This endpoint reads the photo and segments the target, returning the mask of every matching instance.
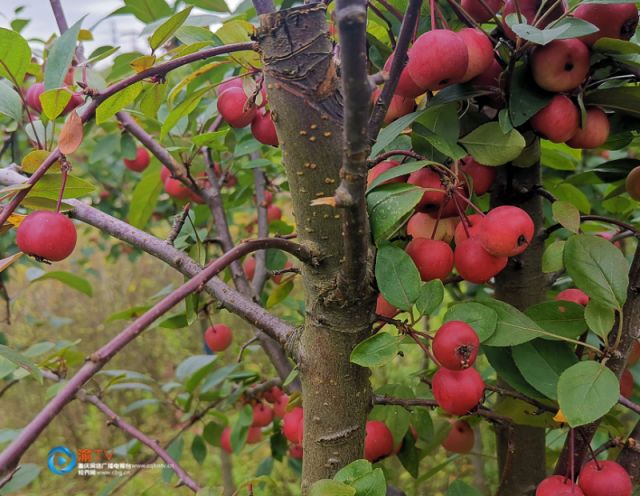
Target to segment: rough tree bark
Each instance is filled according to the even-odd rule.
[[[308,492],[310,485],[318,479],[331,478],[339,468],[362,456],[365,423],[371,397],[368,370],[349,363],[350,352],[357,343],[369,335],[374,299],[368,282],[371,278],[371,261],[368,236],[359,263],[366,264],[365,290],[357,294],[343,294],[337,288],[337,278],[343,259],[344,237],[358,234],[342,231],[339,210],[329,205],[311,205],[314,200],[333,197],[340,180],[340,170],[343,156],[342,101],[338,68],[333,56],[333,45],[328,35],[325,6],[321,4],[310,4],[261,16],[257,37],[262,52],[268,97],[277,130],[291,192],[299,243],[312,247],[320,253],[320,267],[303,267],[305,295],[305,325],[296,349],[303,388],[304,426],[303,494]]]
[[[497,424],[496,430],[500,480],[497,496],[517,496],[534,494],[536,484],[545,477],[545,433],[544,429],[521,425],[503,426]],[[536,236],[533,242],[523,254],[510,260],[508,265],[496,278],[496,297],[522,310],[543,300],[546,287],[546,282],[542,269],[542,257],[544,246],[543,236]],[[527,168],[520,168],[513,166],[501,166],[492,196],[492,207],[507,204],[518,206],[528,212],[534,221],[537,233],[542,231],[544,219],[542,204],[542,198],[534,193],[535,186],[540,184],[540,163]]]

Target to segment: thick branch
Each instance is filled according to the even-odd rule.
[[[135,74],[116,83],[94,97],[93,101],[87,106],[80,116],[83,123],[91,119],[94,115],[97,107],[108,98],[137,82],[145,79],[162,77],[171,71],[187,64],[219,55],[240,51],[256,49],[256,45],[251,42],[245,42],[216,47],[204,50],[171,60]],[[0,211],[0,225],[4,224],[9,217],[27,195],[31,188],[61,156],[59,149],[56,147],[27,181],[29,187],[17,192],[11,201]]]
[[[368,136],[370,141],[374,141],[382,125],[390,103],[400,78],[400,76],[408,60],[407,55],[408,49],[415,30],[416,24],[420,11],[422,0],[409,0],[406,12],[403,18],[397,43],[388,79],[384,86],[380,95],[375,104],[369,123]]]
[[[341,40],[342,74],[342,81],[344,104],[344,155],[340,173],[341,182],[336,192],[336,204],[342,208],[342,225],[344,241],[344,261],[339,274],[339,282],[344,292],[350,294],[368,282],[366,277],[369,230],[365,195],[367,175],[367,160],[369,149],[367,125],[370,105],[370,89],[367,73],[368,62],[366,38],[367,7],[365,0],[337,0],[336,17]]]

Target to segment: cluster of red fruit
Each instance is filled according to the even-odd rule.
[[[478,284],[485,283],[505,268],[509,258],[523,252],[534,237],[534,224],[530,216],[523,210],[514,206],[502,206],[492,209],[487,214],[477,213],[468,216],[464,213],[469,203],[467,177],[471,178],[474,193],[480,196],[489,190],[495,178],[495,168],[484,166],[467,157],[458,169],[457,173],[444,167],[426,167],[410,174],[392,179],[387,182],[405,182],[422,187],[425,191],[417,207],[418,212],[411,217],[407,224],[407,233],[413,238],[405,249],[417,266],[423,281],[446,278],[455,267],[458,273],[464,280]],[[382,173],[399,165],[398,161],[388,160],[378,164],[369,171],[368,184]],[[455,239],[455,252],[449,245]]]
[[[461,321],[449,321],[441,326],[436,333],[432,343],[432,352],[440,367],[432,377],[432,389],[435,400],[442,409],[451,415],[464,415],[478,405],[484,394],[484,382],[481,376],[472,366],[476,360],[480,344],[478,336],[471,326]]]
[[[633,489],[631,478],[625,469],[615,461],[600,461],[592,460],[583,465],[579,475],[578,484],[574,483],[570,478],[559,475],[553,475],[543,480],[537,487],[535,495],[540,496],[631,496]]]
[[[262,401],[257,401],[252,405],[253,413],[253,419],[247,435],[247,444],[257,444],[262,438],[262,428],[269,426],[277,418],[282,419],[283,423],[282,431],[285,437],[291,441],[289,456],[298,459],[302,459],[302,426],[298,432],[299,424],[302,425],[302,410],[299,406],[287,412],[289,398],[283,390],[275,386],[262,394]],[[221,432],[220,445],[225,451],[231,454],[233,451],[231,445],[231,428],[227,427]]]
[[[218,97],[217,107],[220,114],[231,127],[242,128],[250,124],[252,133],[256,140],[267,145],[278,146],[278,139],[270,111],[264,108],[267,103],[265,91],[261,89],[260,94],[262,101],[259,105],[247,97],[241,79],[233,78],[220,84],[217,89]]]

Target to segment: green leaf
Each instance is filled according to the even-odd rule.
[[[545,45],[554,40],[574,38],[594,33],[598,31],[597,27],[588,22],[578,18],[568,17],[544,29],[540,29],[525,23],[519,23],[511,25],[511,29],[520,37],[524,39],[540,45]]]
[[[193,456],[197,463],[201,465],[204,461],[206,457],[207,453],[207,447],[202,437],[203,436],[196,435],[193,439],[191,446],[191,451]]]
[[[394,445],[399,444],[408,430],[411,416],[410,412],[403,407],[398,405],[376,405],[371,411],[369,417],[372,420],[378,420],[384,422],[391,432],[394,440]],[[409,399],[416,397],[408,386],[395,385],[387,385],[377,390],[375,394],[381,394],[387,396]]]
[[[470,84],[455,84],[438,91],[436,95],[427,102],[426,109],[430,109],[451,103],[463,101],[490,93],[488,90],[480,89]]]
[[[189,392],[193,391],[204,377],[214,368],[214,363],[218,355],[194,355],[187,358],[178,365],[175,372],[177,380],[183,382],[186,390]]]
[[[522,375],[528,383],[547,397],[555,400],[557,396],[557,385],[560,375],[567,369],[577,362],[576,356],[570,346],[562,342],[537,339],[531,342],[512,347],[512,355],[515,363]]]
[[[134,227],[141,229],[145,228],[156,206],[158,198],[162,190],[162,184],[160,180],[160,164],[154,159],[149,166],[142,173],[138,182],[134,188],[127,217],[128,222]]]
[[[167,83],[154,83],[145,90],[140,100],[139,105],[140,109],[144,114],[146,116],[152,119],[155,119],[159,108],[165,100],[168,86]]]
[[[606,415],[616,404],[620,395],[619,382],[615,374],[605,366],[594,361],[589,360],[578,363],[563,372],[558,382],[557,395],[560,408],[571,427],[576,427],[590,423]]]
[[[213,421],[207,423],[204,427],[202,434],[203,439],[208,443],[214,446],[220,446],[220,437],[224,429],[224,426]]]
[[[524,149],[526,144],[524,137],[515,129],[505,134],[502,130],[498,122],[489,122],[478,127],[461,139],[460,142],[474,159],[480,163],[487,165],[501,165],[516,159]]]
[[[325,479],[323,479],[314,483],[309,490],[309,496],[356,496],[356,489],[338,481]]]
[[[559,271],[564,268],[563,257],[565,242],[564,240],[556,239],[548,246],[546,248],[543,254],[542,265],[542,271],[545,273],[550,273]]]
[[[293,281],[287,281],[286,283],[277,285],[275,289],[271,291],[265,305],[266,308],[271,308],[275,306],[284,300],[290,293],[294,287]]]
[[[490,364],[500,378],[506,382],[510,387],[531,398],[543,398],[542,394],[530,385],[521,373],[515,363],[512,353],[512,348],[504,347],[494,347],[482,345],[482,350]]]
[[[376,468],[371,472],[351,482],[350,484],[356,491],[356,496],[386,496],[387,490],[387,486],[384,474],[381,468]]]
[[[378,286],[385,299],[392,305],[402,310],[410,310],[417,299],[420,295],[420,290],[421,284],[420,275],[413,261],[405,251],[400,248],[390,245],[385,245],[378,250],[376,258],[375,275]]]
[[[127,6],[127,10],[134,15],[144,23],[147,24],[162,18],[172,15],[172,11],[168,4],[163,0],[124,0],[125,5]]]
[[[335,474],[334,479],[335,480],[349,484],[355,480],[372,472],[373,468],[372,464],[368,461],[363,459],[359,459],[349,464],[341,469]]]
[[[0,81],[0,113],[9,117],[17,121],[21,121],[22,117],[22,103],[19,94],[5,81]]]
[[[471,302],[457,303],[448,309],[444,317],[444,322],[448,322],[453,320],[457,320],[465,322],[471,326],[479,337],[481,343],[486,341],[495,333],[498,321],[498,313],[492,309],[479,303]]]
[[[41,385],[43,381],[42,374],[38,366],[34,364],[31,360],[14,350],[4,345],[0,345],[0,356],[6,359],[30,373]]]
[[[428,165],[435,164],[435,162],[427,160],[423,160],[421,161],[414,161],[405,163],[392,168],[379,175],[367,188],[367,193],[389,180],[398,177],[406,175],[423,168]],[[197,144],[195,137],[193,141]],[[218,133],[209,133],[213,135]]]
[[[150,46],[153,52],[171,38],[171,37],[175,32],[187,19],[193,7],[187,7],[187,8],[175,14],[157,28],[149,39]]]
[[[423,113],[423,111],[417,111],[399,118],[381,130],[371,150],[370,157],[374,157],[378,155],[383,151],[385,147],[392,143],[395,139]]]
[[[480,492],[476,489],[459,479],[453,482],[448,488],[445,496],[482,496]]]
[[[251,405],[247,404],[240,410],[238,418],[233,426],[231,430],[230,443],[234,453],[238,453],[242,448],[246,442],[249,428],[252,424],[253,420],[253,411]]]
[[[138,81],[109,97],[98,106],[96,110],[96,123],[99,125],[105,122],[119,111],[134,102],[143,89],[143,83]]]
[[[517,64],[513,72],[510,87],[510,92],[509,109],[511,120],[514,126],[518,127],[526,122],[549,103],[553,95],[542,90],[534,83],[528,66],[524,64]]]
[[[437,279],[428,282],[422,285],[416,303],[417,308],[421,315],[428,315],[434,312],[441,304],[444,298],[444,287],[442,281]]]
[[[229,12],[229,8],[224,0],[185,0],[185,3],[207,10],[215,12]]]
[[[17,492],[33,482],[37,478],[41,471],[41,467],[35,464],[25,463],[20,465],[18,469],[8,481],[0,490],[0,495],[4,495]]]
[[[385,185],[378,188],[367,195],[367,201],[373,236],[377,243],[390,239],[400,228],[404,223],[414,212],[414,208],[419,202],[423,195],[423,189],[412,185],[402,183],[396,184]]]
[[[596,105],[604,108],[636,117],[640,117],[640,87],[636,86],[625,86],[623,87],[603,88],[586,94],[584,100],[585,105]]]
[[[57,88],[48,90],[42,93],[39,98],[44,112],[47,117],[52,120],[56,119],[63,111],[71,98],[71,93],[67,90],[63,88]]]
[[[552,205],[552,212],[555,220],[564,227],[572,232],[577,233],[580,229],[580,211],[572,204],[565,201],[555,201]]]
[[[210,85],[192,94],[189,94],[187,98],[173,109],[166,117],[163,122],[161,129],[161,138],[164,138],[179,122],[179,121],[193,112],[200,102],[204,94],[211,90]]]
[[[0,75],[19,85],[22,83],[27,70],[31,62],[31,49],[28,43],[21,35],[14,31],[0,27]]]
[[[92,287],[88,280],[75,274],[63,271],[51,271],[53,272],[48,272],[43,275],[32,280],[31,283],[51,279],[59,281],[68,286],[90,297],[92,296]]]
[[[526,315],[530,318],[544,330],[551,334],[539,336],[544,339],[554,340],[558,339],[567,338],[573,339],[585,332],[586,326],[583,307],[573,302],[561,301],[549,301],[531,306],[525,311]]]
[[[605,342],[615,323],[615,309],[594,299],[590,299],[585,309],[584,316],[588,327],[605,341]]]
[[[400,350],[401,337],[392,335],[386,332],[379,332],[361,342],[352,350],[350,358],[351,362],[361,366],[370,368],[377,367],[387,364],[397,355]]]
[[[56,40],[50,50],[46,60],[46,65],[44,73],[44,85],[47,90],[63,86],[64,80],[72,61],[74,55],[78,37],[84,17],[82,17]]]
[[[566,243],[564,253],[564,262],[567,272],[572,278],[576,286],[592,298],[596,299],[603,303],[618,309],[622,308],[627,298],[627,293],[629,264],[621,251],[608,241],[598,236],[582,234],[570,237]]]
[[[498,316],[498,321],[495,333],[483,343],[490,346],[512,346],[526,342],[540,336],[544,331],[531,319],[514,307],[502,301],[492,299],[489,299],[478,302],[495,311]]]
[[[127,414],[136,411],[145,407],[149,405],[156,405],[161,403],[161,401],[155,398],[147,398],[145,399],[137,400],[128,405],[127,407],[122,410],[123,414]]]
[[[438,152],[447,157],[458,159],[464,157],[465,153],[457,143],[460,132],[460,120],[458,116],[458,105],[454,103],[446,105],[427,109],[415,122],[412,135],[412,140],[418,132],[426,141],[426,146],[423,146],[421,150],[417,150],[428,158],[435,160],[442,158]]]
[[[59,196],[62,183],[62,173],[47,173],[37,182],[29,192],[28,197],[38,197],[47,198],[53,200],[57,200]],[[72,175],[68,175],[63,198],[76,198],[88,195],[96,189],[92,184],[85,180]]]

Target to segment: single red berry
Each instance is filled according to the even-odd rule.
[[[291,458],[296,459],[300,459],[300,461],[303,457],[303,447],[299,444],[293,444],[289,447],[289,451],[288,453]]]
[[[76,246],[77,236],[75,226],[69,218],[62,214],[49,211],[35,211],[25,217],[16,232],[16,243],[22,252],[48,261],[60,261],[70,256]]]
[[[628,358],[628,364],[629,366],[633,365],[639,361],[640,359],[640,344],[638,341],[634,341],[632,347],[631,351]]]
[[[383,296],[382,294],[379,294],[377,300],[375,314],[383,316],[389,318],[395,317],[399,312],[399,310],[388,302]]]
[[[43,82],[37,82],[30,86],[26,92],[25,99],[29,107],[30,107],[37,112],[40,113],[42,112],[42,105],[39,98],[41,94],[46,90]]]
[[[558,293],[555,297],[555,301],[568,301],[576,303],[583,306],[587,305],[589,301],[589,296],[582,291],[578,289],[573,288],[569,288]]]
[[[473,449],[474,443],[474,432],[470,425],[465,420],[457,420],[455,421],[451,421],[451,428],[448,433],[446,438],[442,441],[441,445],[449,452],[464,454],[468,453]]]
[[[265,145],[276,146],[279,144],[275,126],[271,117],[271,112],[269,111],[264,112],[260,109],[256,114],[251,124],[251,131],[256,140]]]
[[[279,220],[281,220],[282,214],[282,212],[280,208],[274,205],[269,205],[267,208],[267,219],[269,223]]]
[[[633,394],[634,384],[634,380],[633,376],[629,370],[629,369],[625,368],[621,376],[620,381],[620,394],[625,397],[629,399],[631,398]]]
[[[415,263],[419,271],[423,281],[428,281],[436,279],[445,279],[451,272],[454,262],[453,252],[448,244],[442,241],[420,238],[415,238],[407,244],[406,251]]]
[[[231,433],[231,428],[229,427],[225,427],[222,432],[220,438],[220,444],[222,449],[228,453],[231,454],[233,453],[233,450],[231,446],[231,439],[230,441]]]
[[[162,183],[164,184],[167,179],[171,177],[171,173],[169,169],[167,167],[163,166],[161,170],[160,177]]]
[[[164,181],[164,187],[167,194],[173,198],[177,199],[184,200],[191,198],[191,190],[185,185],[177,179],[170,177]]]
[[[483,195],[490,189],[494,182],[497,175],[497,171],[496,167],[487,166],[477,163],[472,157],[468,157],[463,159],[460,171],[471,178],[472,182],[473,190],[476,195]]]
[[[242,89],[243,87],[243,82],[241,78],[234,78],[222,82],[217,85],[216,90],[217,95],[219,96],[227,90],[234,87]]]
[[[286,415],[288,406],[289,398],[286,394],[284,394],[276,399],[273,404],[274,415],[278,418],[282,418]]]
[[[295,408],[283,416],[282,431],[283,435],[292,443],[301,443],[303,436],[303,425],[304,421],[303,416],[303,410],[300,406]]]
[[[442,367],[452,370],[459,370],[467,368],[474,364],[477,356],[480,344],[478,336],[472,327],[465,322],[453,320],[444,324],[438,329],[432,342],[432,350],[436,358]]]
[[[247,438],[247,443],[250,444],[255,444],[261,441],[262,436],[262,432],[260,427],[250,427],[248,431]]]
[[[568,478],[560,475],[553,475],[540,482],[536,489],[535,496],[584,496],[584,494],[580,488]]]
[[[245,275],[246,276],[248,280],[252,280],[255,274],[256,265],[256,261],[254,257],[250,256],[250,257],[246,258],[244,262],[243,263],[243,268]]]
[[[426,189],[417,207],[419,209],[423,209],[432,206],[439,206],[446,200],[446,193],[444,185],[441,183],[440,176],[431,167],[426,167],[410,174],[406,182]]]
[[[501,257],[505,256],[510,257],[522,253],[529,245],[533,238],[535,228],[534,223],[528,213],[518,207],[506,205],[491,209],[482,221],[478,236],[483,246],[487,251],[495,256]]]
[[[243,89],[236,87],[232,87],[225,90],[218,98],[217,107],[220,114],[229,125],[235,128],[241,128],[250,124],[256,115],[256,106],[248,103],[248,99]]]
[[[221,352],[228,348],[232,341],[232,333],[229,327],[223,324],[218,324],[211,326],[205,331],[204,338],[207,345],[213,352]]]
[[[368,171],[367,184],[367,188],[371,185],[375,179],[383,173],[401,164],[400,162],[393,160],[387,160],[381,162],[377,164]],[[406,180],[407,176],[400,176],[387,180],[382,184],[400,183]]]
[[[258,403],[253,406],[253,418],[252,427],[264,427],[268,425],[273,421],[274,413],[273,409],[266,405],[262,403]]]
[[[435,372],[432,381],[432,389],[435,400],[442,409],[448,413],[454,415],[464,415],[478,405],[482,398],[484,393],[484,381],[478,372],[473,367],[458,371],[441,368]]]
[[[633,488],[631,478],[625,469],[616,462],[608,460],[597,462],[592,460],[583,465],[579,477],[579,485],[585,496],[631,496]]]
[[[366,432],[364,444],[364,455],[367,460],[373,463],[391,454],[394,450],[393,439],[391,432],[384,422],[378,421],[367,421],[365,428]]]
[[[270,403],[275,403],[277,399],[285,395],[284,391],[280,388],[277,386],[273,386],[270,390],[266,391],[263,395],[263,398]]]
[[[455,248],[454,256],[455,266],[458,273],[464,280],[477,284],[481,284],[485,283],[505,268],[508,262],[508,257],[497,257],[492,255],[485,250],[478,238],[473,237],[461,241]]]
[[[465,220],[461,220],[456,226],[455,231],[454,238],[456,245],[459,245],[461,242],[469,237],[477,237],[479,231],[479,227],[482,220],[483,216],[479,214],[473,214],[466,217],[466,225]]]
[[[63,110],[61,115],[65,115],[67,114],[84,103],[84,99],[82,94],[75,92],[71,92],[71,97],[69,101]],[[69,91],[71,90],[66,90]]]
[[[136,157],[133,159],[124,159],[123,161],[126,167],[131,170],[137,172],[141,172],[146,169],[150,162],[150,156],[148,152],[145,148],[141,147],[137,147],[136,152]]]

